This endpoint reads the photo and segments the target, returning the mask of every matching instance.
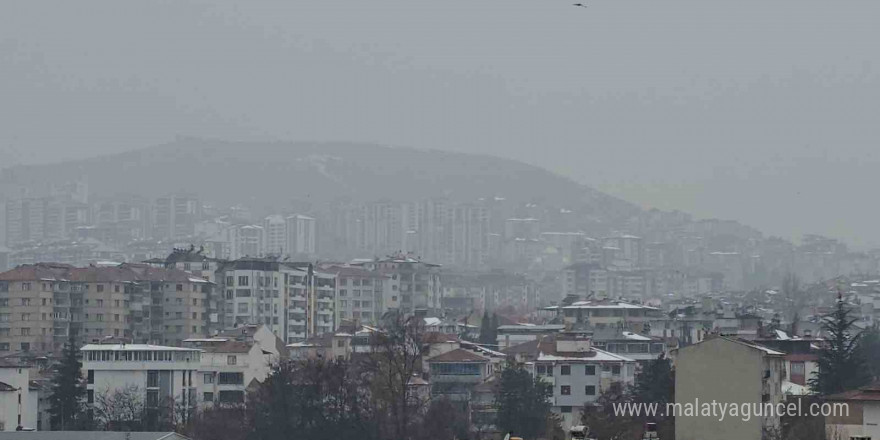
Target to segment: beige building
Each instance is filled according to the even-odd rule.
[[[780,417],[762,415],[748,418],[733,416],[728,411],[721,421],[721,409],[716,407],[709,416],[702,416],[705,406],[714,403],[742,406],[746,405],[751,414],[756,414],[758,405],[777,405],[783,400],[782,383],[785,377],[784,353],[736,339],[718,336],[674,351],[675,361],[675,424],[676,440],[761,440],[764,432],[779,429]]]
[[[47,352],[60,350],[71,335],[79,345],[109,338],[121,338],[133,342],[180,345],[183,339],[210,333],[210,301],[213,285],[208,281],[179,270],[159,268],[137,264],[125,264],[107,267],[92,266],[82,267],[49,263],[30,264],[0,273],[0,353],[23,351]]]

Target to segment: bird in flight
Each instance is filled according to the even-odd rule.
[[[573,6],[580,7],[588,8],[587,7],[587,6],[581,3],[574,3]]]

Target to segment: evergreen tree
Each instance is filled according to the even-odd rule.
[[[880,329],[875,325],[863,331],[859,341],[859,352],[863,355],[867,362],[872,378],[875,379],[880,378]]]
[[[857,319],[850,317],[851,310],[839,294],[835,310],[823,318],[822,328],[826,334],[825,343],[819,353],[818,369],[808,383],[814,392],[824,395],[829,395],[857,388],[870,382],[870,376],[869,369],[859,345],[861,334],[852,326]]]
[[[492,335],[490,329],[491,325],[491,321],[489,316],[488,311],[484,311],[484,314],[481,321],[480,331],[479,342],[483,344],[487,344]]]
[[[636,402],[645,403],[657,403],[663,406],[667,403],[674,402],[675,379],[670,360],[662,354],[658,358],[653,360],[644,367],[639,375],[637,383],[632,389],[632,393]]]
[[[497,338],[498,328],[500,324],[497,314],[493,313],[491,320],[491,326],[490,331],[491,337],[491,341],[487,342],[487,344],[497,344]]]
[[[82,377],[81,369],[80,352],[72,336],[65,345],[62,354],[62,358],[58,366],[52,381],[52,394],[50,398],[50,408],[49,410],[52,430],[76,430],[87,429],[87,420],[85,408],[86,385]]]
[[[495,403],[497,410],[496,426],[504,433],[512,433],[516,436],[526,438],[538,438],[544,436],[550,428],[556,425],[556,421],[550,411],[551,406],[548,399],[552,396],[552,386],[544,381],[539,377],[533,377],[521,364],[508,361],[502,371],[496,388]]]

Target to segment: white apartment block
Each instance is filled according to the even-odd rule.
[[[335,328],[336,284],[335,275],[315,270],[311,264],[281,262],[273,258],[249,258],[226,262],[218,271],[217,278],[222,279],[225,292],[225,303],[223,309],[223,322],[227,328],[249,324],[263,324],[283,341],[294,342],[323,333],[332,332]]]
[[[279,256],[288,254],[290,251],[287,244],[287,225],[284,217],[280,215],[272,215],[265,218],[262,223],[263,232],[262,235],[262,242],[261,246],[263,255],[274,255]]]
[[[240,403],[244,402],[247,389],[254,381],[261,382],[269,375],[274,356],[255,341],[246,341],[234,340],[223,337],[187,340],[187,344],[202,349],[200,366],[196,381],[199,391],[198,399],[201,405]]]
[[[535,374],[553,386],[552,411],[560,416],[564,430],[568,430],[572,425],[577,425],[580,419],[580,409],[586,405],[597,401],[598,397],[606,390],[615,390],[622,391],[628,386],[634,384],[637,362],[630,358],[592,347],[589,338],[572,335],[561,335],[548,344],[538,344],[537,358],[534,364]]]
[[[100,393],[109,393],[129,387],[135,387],[142,393],[148,416],[169,405],[175,404],[184,407],[194,407],[197,403],[198,380],[201,358],[201,349],[138,344],[119,344],[107,345],[91,344],[82,347],[83,361],[83,371],[87,381],[87,402],[93,404]]]
[[[286,234],[285,253],[289,255],[302,256],[310,256],[316,254],[316,221],[314,218],[302,215],[293,215],[285,219],[286,223],[285,236]]]

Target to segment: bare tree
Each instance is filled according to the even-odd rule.
[[[108,389],[96,395],[94,403],[94,416],[98,429],[108,431],[140,431],[145,429],[144,422],[146,411],[144,396],[144,391],[135,385],[128,386],[112,390]]]
[[[411,378],[421,372],[423,358],[427,351],[427,346],[423,343],[424,329],[421,320],[413,316],[405,317],[401,314],[395,314],[387,320],[383,329],[372,334],[370,353],[362,358],[362,366],[372,379],[371,393],[376,412],[387,420],[380,421],[380,429],[385,431],[383,436],[402,440],[410,439],[417,414],[421,412],[421,408],[414,408],[414,404],[421,400],[412,398]]]

